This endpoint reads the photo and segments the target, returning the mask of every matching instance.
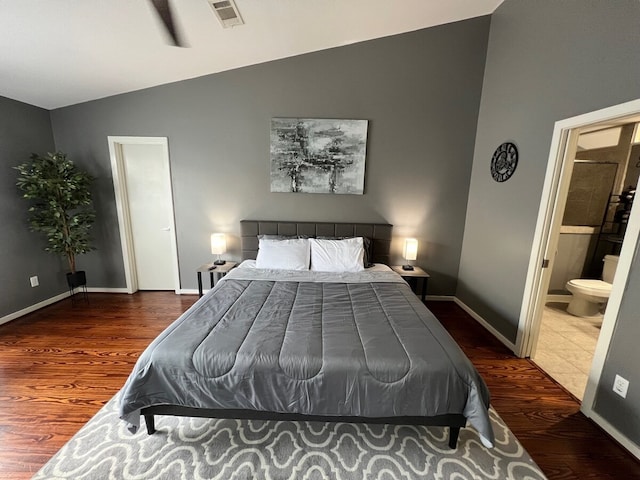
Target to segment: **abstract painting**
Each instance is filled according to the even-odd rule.
[[[364,175],[368,120],[280,118],[272,118],[270,135],[271,139],[270,151],[271,155],[271,192],[364,194]]]

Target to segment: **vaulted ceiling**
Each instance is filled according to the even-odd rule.
[[[172,0],[173,15],[186,43],[186,48],[174,47],[149,0],[0,0],[0,95],[49,109],[65,106],[117,94],[268,61],[406,32],[493,13],[502,0],[235,0],[245,25],[223,29],[207,0]]]

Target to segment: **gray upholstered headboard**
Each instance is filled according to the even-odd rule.
[[[330,236],[340,237],[359,236],[370,238],[372,243],[371,257],[370,261],[389,265],[389,256],[392,233],[392,225],[386,224],[364,223],[347,223],[266,221],[244,220],[240,222],[241,228],[242,259],[255,259],[258,251],[258,235],[275,235],[294,236],[298,235],[307,237]]]

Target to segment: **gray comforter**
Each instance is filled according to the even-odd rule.
[[[387,417],[396,416],[431,416],[457,413],[465,415],[480,434],[485,445],[494,442],[488,414],[489,394],[483,380],[455,342],[398,275],[390,271],[370,271],[354,274],[324,274],[313,272],[281,272],[236,268],[153,341],[140,357],[123,390],[119,412],[133,432],[139,427],[141,409],[148,406],[167,404],[199,408],[232,409],[249,409],[274,412],[338,416]]]

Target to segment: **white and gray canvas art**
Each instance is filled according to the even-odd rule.
[[[368,120],[328,119],[271,118],[271,192],[358,194],[363,194]]]

